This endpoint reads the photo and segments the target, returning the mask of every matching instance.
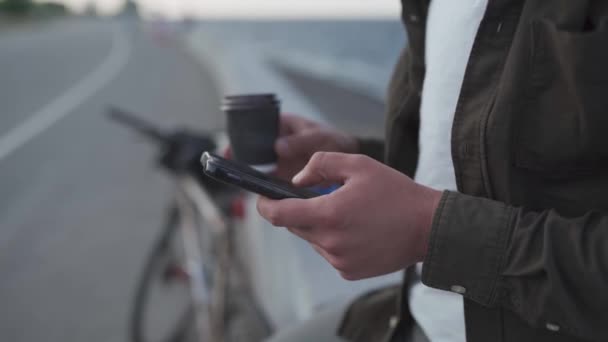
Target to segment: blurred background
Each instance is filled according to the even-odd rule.
[[[128,131],[108,121],[102,113],[110,103],[126,108],[165,127],[182,127],[215,133],[223,131],[224,119],[219,107],[223,94],[246,92],[275,92],[282,101],[282,110],[317,119],[358,135],[382,137],[384,91],[397,56],[407,41],[399,19],[400,9],[398,0],[179,0],[74,0],[52,1],[0,0],[0,341],[82,341],[97,342],[126,341],[129,309],[135,286],[146,255],[160,228],[172,190],[171,178],[153,167],[155,150]],[[344,283],[330,270],[325,270],[334,292],[340,292]]]

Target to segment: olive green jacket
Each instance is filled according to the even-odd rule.
[[[467,67],[453,123],[451,147],[458,192],[445,192],[434,218],[428,253],[424,262],[422,281],[429,286],[464,295],[467,340],[472,342],[505,341],[608,341],[608,0],[489,0],[487,10],[478,30]],[[403,0],[403,20],[407,29],[409,45],[401,57],[391,82],[386,128],[386,148],[370,141],[362,143],[363,152],[385,161],[389,165],[413,177],[417,164],[420,96],[425,72],[424,58],[425,26],[429,0]],[[402,307],[402,318],[397,330],[408,322],[407,307]]]

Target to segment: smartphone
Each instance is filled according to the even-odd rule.
[[[221,157],[209,152],[204,152],[201,159],[205,174],[221,182],[236,186],[272,199],[280,199],[293,198],[308,199],[322,195],[321,194],[309,189],[295,187],[293,184],[265,174],[258,171],[246,165],[230,160]]]

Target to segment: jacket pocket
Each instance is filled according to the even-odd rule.
[[[605,19],[600,26],[593,30],[577,32],[562,30],[552,22],[544,19],[532,22],[531,46],[531,73],[515,138],[516,149],[515,162],[518,167],[543,173],[550,177],[568,177],[597,172],[608,167],[608,23]]]

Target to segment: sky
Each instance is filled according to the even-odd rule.
[[[312,17],[319,18],[325,17],[336,18],[342,17],[346,18],[359,17],[386,17],[397,18],[399,14],[399,0],[135,0],[145,13],[152,13],[174,18],[182,17],[185,13],[204,18],[222,18],[226,17],[251,18],[308,18]],[[93,3],[100,13],[111,14],[122,7],[124,0],[38,0],[64,3],[76,11],[85,9],[88,3]]]

